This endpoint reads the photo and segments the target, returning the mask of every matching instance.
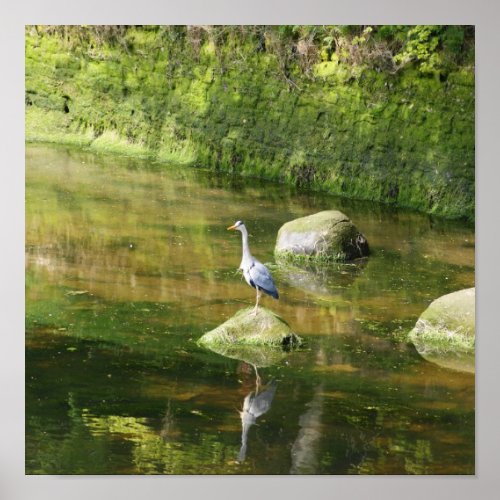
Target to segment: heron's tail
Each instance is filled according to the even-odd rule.
[[[279,294],[276,288],[275,288],[271,290],[263,289],[262,289],[265,293],[271,296],[275,299],[279,299]]]

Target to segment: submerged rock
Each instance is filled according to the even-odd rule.
[[[446,367],[463,371],[474,372],[475,334],[475,288],[470,288],[451,293],[434,300],[422,314],[413,329],[407,337],[415,346],[417,350],[425,359]]]
[[[270,310],[260,307],[256,316],[252,314],[253,306],[241,310],[223,324],[205,334],[199,339],[198,343],[224,356],[245,361],[256,366],[269,366],[278,362],[286,356],[286,349],[300,345],[302,341],[290,328],[284,320]]]
[[[278,274],[281,281],[287,282],[290,286],[294,287],[323,300],[330,300],[343,294],[347,288],[351,286],[362,273],[366,264],[366,260],[360,260],[355,263],[334,263],[317,265],[311,262],[304,263],[300,266],[296,265],[292,262],[285,261],[280,264]]]
[[[370,253],[367,240],[357,229],[347,216],[339,211],[333,210],[328,210],[287,222],[279,229],[275,251],[275,256],[279,259],[291,260],[296,262],[305,261],[321,262],[342,261],[347,261],[366,256]]]
[[[232,345],[218,344],[207,344],[199,343],[212,351],[227,358],[233,359],[247,363],[258,368],[263,368],[278,364],[288,356],[288,351],[282,347],[276,346],[249,345],[247,344]]]

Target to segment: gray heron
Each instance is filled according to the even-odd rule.
[[[278,300],[279,295],[270,272],[264,265],[251,255],[248,242],[248,231],[242,221],[237,221],[234,225],[227,228],[229,230],[236,230],[242,233],[242,260],[239,268],[243,273],[244,278],[249,285],[256,289],[256,304],[253,313],[255,316],[257,314],[259,301],[262,291]]]

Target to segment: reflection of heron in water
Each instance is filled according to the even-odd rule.
[[[175,426],[176,428],[175,422],[174,413],[171,408],[171,401],[169,398],[168,402],[164,417],[162,420],[163,425],[160,434],[164,441],[170,441],[172,438],[172,436],[175,432]]]
[[[266,386],[264,390],[261,390],[261,379],[258,373],[255,364],[254,366],[256,377],[256,387],[255,392],[250,392],[245,398],[243,404],[243,409],[239,412],[242,422],[242,445],[238,457],[238,462],[244,462],[246,455],[248,434],[250,427],[256,423],[256,419],[267,412],[270,408],[276,389],[276,382],[273,380]]]

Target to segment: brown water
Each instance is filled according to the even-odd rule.
[[[422,359],[403,339],[425,307],[437,296],[474,285],[474,229],[463,224],[439,221],[421,214],[295,190],[279,185],[218,175],[202,169],[171,168],[136,160],[98,156],[65,148],[28,145],[26,159],[26,473],[37,474],[474,474],[474,375],[437,366]],[[268,410],[243,429],[240,414],[246,396],[256,389],[255,369],[242,361],[226,358],[196,346],[196,339],[254,301],[254,291],[235,273],[241,258],[240,235],[225,230],[238,219],[246,221],[253,255],[270,266],[281,295],[279,302],[265,297],[262,303],[283,317],[306,342],[305,347],[289,354],[276,365],[257,369],[262,382],[258,401]],[[324,209],[339,209],[350,216],[369,241],[373,254],[364,262],[333,266],[327,271],[299,271],[275,266],[272,254],[277,231],[285,221]]]

